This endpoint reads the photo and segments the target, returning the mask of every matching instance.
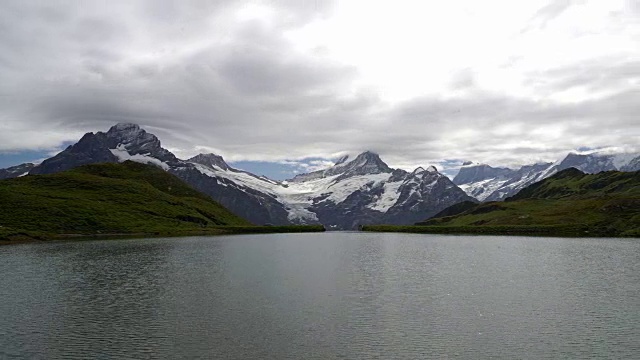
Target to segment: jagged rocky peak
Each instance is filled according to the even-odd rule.
[[[188,162],[195,163],[211,167],[217,167],[224,170],[229,170],[230,168],[228,164],[224,160],[222,156],[211,153],[207,154],[200,154],[193,157],[187,160]]]
[[[339,174],[343,177],[347,177],[359,175],[377,174],[384,173],[391,173],[393,170],[385,163],[380,159],[379,155],[370,151],[365,151],[357,156],[355,159],[347,163],[341,164],[327,170],[328,173]]]
[[[339,165],[344,163],[349,159],[349,155],[345,155],[343,156],[337,160],[335,164],[334,163],[334,167],[335,165]]]
[[[300,182],[307,181],[339,175],[341,179],[353,176],[370,174],[391,173],[393,170],[389,166],[380,159],[379,155],[370,151],[366,151],[357,156],[353,160],[349,161],[347,155],[340,159],[338,161],[335,165],[327,169],[316,171],[310,173],[297,175],[288,181],[295,182]]]
[[[141,149],[146,149],[150,150],[161,146],[158,138],[154,135],[146,132],[145,130],[141,129],[139,125],[131,123],[118,123],[109,129],[106,134],[108,138],[116,140],[127,147],[135,146]]]
[[[131,155],[135,155],[139,154],[151,156],[164,162],[177,162],[178,160],[172,153],[162,147],[159,139],[154,135],[147,132],[138,125],[131,123],[120,123],[111,127],[105,135],[109,143],[109,148],[124,150]]]
[[[365,151],[357,156],[357,157],[347,164],[354,168],[363,168],[374,173],[389,172],[393,171],[388,167],[388,165],[381,160],[378,154],[370,151]]]
[[[109,129],[106,134],[111,137],[117,137],[125,139],[133,139],[147,132],[141,129],[139,125],[131,123],[118,123]]]

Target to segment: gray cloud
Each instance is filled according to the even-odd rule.
[[[640,60],[631,59],[602,58],[562,67],[555,68],[529,74],[528,84],[542,91],[549,92],[563,91],[578,87],[582,87],[589,92],[610,91],[618,92],[633,88],[637,88],[640,81]]]
[[[56,148],[64,141],[76,141],[83,132],[105,130],[117,122],[137,122],[159,136],[165,145],[185,157],[207,148],[218,152],[230,160],[277,160],[330,157],[342,152],[377,151],[392,165],[409,167],[460,159],[478,160],[503,165],[554,159],[572,148],[584,146],[595,147],[622,144],[637,146],[640,131],[637,116],[640,111],[638,88],[639,63],[633,59],[600,59],[529,73],[526,85],[543,95],[583,86],[589,93],[607,92],[576,103],[532,99],[480,89],[474,70],[468,67],[451,76],[451,88],[464,92],[456,96],[425,96],[394,103],[383,100],[376,88],[362,85],[357,67],[330,59],[322,53],[300,53],[286,37],[286,32],[333,13],[334,2],[271,1],[267,2],[117,2],[105,8],[93,3],[78,7],[71,2],[38,4],[20,1],[7,1],[0,19],[0,151]],[[237,9],[259,3],[271,6],[277,14],[269,19],[234,20]],[[535,15],[546,22],[566,9],[568,2],[557,2]]]
[[[548,23],[564,13],[568,9],[572,6],[583,1],[569,0],[551,0],[547,5],[539,9],[532,17],[523,31],[527,31],[538,28],[544,28]]]

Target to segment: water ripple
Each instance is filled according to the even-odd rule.
[[[640,243],[635,240],[611,239],[567,239],[433,236],[398,234],[328,233],[173,239],[152,239],[56,243],[0,247],[0,358],[69,359],[104,358],[348,359],[497,358],[635,358],[640,352]]]

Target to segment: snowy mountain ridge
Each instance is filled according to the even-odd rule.
[[[327,169],[299,175],[288,181],[280,182],[237,169],[228,165],[221,156],[213,154],[201,154],[186,160],[179,159],[162,147],[159,139],[135,124],[117,124],[105,132],[87,133],[79,141],[53,157],[30,169],[29,174],[55,173],[88,163],[133,161],[153,164],[177,176],[198,190],[210,196],[236,214],[256,224],[321,223],[332,229],[354,229],[360,225],[377,223],[408,224],[423,220],[451,205],[471,198],[448,178],[431,165],[426,169],[420,167],[410,173],[400,169],[392,169],[373,152],[365,151],[351,160],[347,155]]]
[[[350,161],[346,159],[327,169],[299,175],[288,181],[280,182],[256,176],[219,163],[213,165],[194,163],[196,169],[201,173],[212,178],[221,178],[244,188],[257,190],[271,197],[283,205],[287,215],[287,220],[294,223],[314,223],[318,222],[339,228],[351,228],[361,223],[347,220],[352,217],[359,218],[360,213],[366,213],[366,218],[397,218],[399,210],[408,207],[407,211],[414,214],[407,219],[420,219],[428,206],[422,203],[427,200],[438,208],[451,201],[455,201],[459,198],[468,198],[447,177],[441,174],[432,165],[426,170],[419,168],[411,173],[401,170],[389,168],[377,155],[371,152],[364,152]],[[365,199],[361,200],[358,211],[353,210],[344,210],[353,213],[347,216],[344,212],[338,216],[328,209],[343,205],[366,193]],[[437,183],[445,183],[443,190],[450,192],[459,191],[440,205],[432,193]]]
[[[640,154],[572,153],[558,162],[523,166],[519,169],[495,168],[485,164],[465,163],[452,181],[433,166],[418,167],[411,172],[391,168],[375,153],[367,151],[355,157],[344,156],[327,169],[297,175],[288,181],[277,181],[229,166],[220,155],[201,154],[183,161],[161,146],[160,140],[135,124],[117,124],[105,132],[87,133],[75,144],[37,165],[26,164],[0,171],[0,175],[7,177],[60,172],[80,165],[103,162],[120,162],[128,160],[153,164],[177,176],[198,190],[208,195],[238,215],[256,224],[320,223],[334,229],[353,229],[363,224],[385,223],[392,224],[411,224],[425,219],[454,204],[464,201],[484,201],[501,200],[516,193],[521,189],[569,167],[575,167],[585,172],[597,172],[607,170],[640,171]]]
[[[518,169],[496,168],[486,164],[476,164],[466,161],[452,181],[469,195],[480,201],[499,201],[516,194],[520,190],[527,186],[544,179],[562,170],[573,167],[585,173],[595,173],[612,170],[625,171],[640,171],[640,153],[615,153],[615,149],[606,149],[601,151],[577,152],[571,152],[565,157],[553,163],[544,163],[524,166]]]

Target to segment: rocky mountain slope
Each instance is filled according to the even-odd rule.
[[[0,169],[0,179],[5,179],[18,177],[26,175],[31,171],[36,164],[30,163],[25,163],[19,165],[10,167],[5,169]]]
[[[514,195],[527,186],[547,178],[560,171],[570,168],[575,168],[586,173],[596,173],[604,171],[616,170],[630,172],[640,170],[640,153],[622,154],[610,154],[599,152],[593,152],[584,154],[570,153],[563,159],[555,163],[546,163],[523,166],[519,169],[495,168],[485,164],[475,164],[468,162],[463,165],[458,174],[454,177],[453,182],[461,188],[469,195],[480,201],[498,201]]]
[[[187,160],[178,159],[170,152],[162,147],[158,138],[134,124],[117,124],[106,132],[87,133],[76,143],[55,156],[32,168],[29,174],[50,174],[92,163],[133,161],[152,164],[177,176],[196,189],[210,196],[237,215],[255,224],[323,224],[330,229],[353,229],[362,224],[382,223],[399,224],[410,224],[433,215],[449,206],[462,201],[473,201],[469,196],[434,167],[418,168],[411,172],[391,168],[381,160],[377,154],[365,152],[352,159],[345,157],[328,169],[296,176],[289,181],[276,181],[231,167],[220,156],[213,154],[201,154]]]

